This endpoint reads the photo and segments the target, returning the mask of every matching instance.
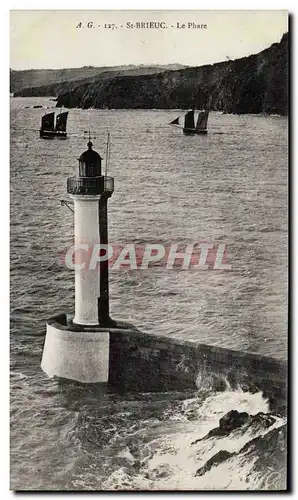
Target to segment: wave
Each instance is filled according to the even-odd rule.
[[[185,401],[169,418],[165,435],[156,437],[141,448],[127,444],[118,454],[125,463],[111,474],[109,478],[102,483],[103,490],[220,490],[270,490],[286,488],[285,450],[285,433],[286,425],[284,419],[267,413],[269,404],[263,398],[261,393],[254,394],[231,391],[207,397],[203,404],[196,398]],[[227,413],[224,412],[232,407]]]

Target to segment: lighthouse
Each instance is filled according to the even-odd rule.
[[[81,154],[78,160],[78,175],[67,179],[67,193],[74,206],[74,246],[71,252],[75,262],[75,312],[73,317],[63,313],[48,320],[41,367],[47,375],[60,377],[85,383],[107,382],[108,378],[109,352],[109,330],[117,324],[110,318],[109,305],[109,290],[108,259],[101,256],[107,252],[108,244],[108,230],[107,209],[108,201],[114,190],[114,178],[102,174],[102,157],[94,150],[90,137],[86,151]],[[94,253],[98,249],[99,268],[90,265],[90,253]],[[109,154],[109,140],[107,150],[107,162]]]
[[[67,191],[74,203],[74,228],[75,236],[76,260],[80,261],[81,265],[76,266],[75,275],[75,316],[72,323],[79,325],[91,326],[98,325],[107,326],[112,323],[109,314],[108,269],[108,260],[100,259],[99,280],[98,273],[90,265],[82,265],[86,259],[86,250],[93,253],[99,245],[106,251],[108,243],[107,208],[107,203],[114,190],[114,178],[102,176],[101,165],[102,159],[98,153],[92,149],[93,144],[90,140],[87,145],[88,149],[79,157],[79,176],[67,178]]]

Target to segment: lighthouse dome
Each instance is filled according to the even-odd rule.
[[[93,144],[90,140],[87,145],[88,149],[82,153],[79,159],[79,177],[96,177],[101,176],[101,161],[102,159],[100,155],[92,149]]]

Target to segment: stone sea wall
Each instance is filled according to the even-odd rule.
[[[148,334],[135,330],[123,330],[111,329],[110,337],[109,384],[121,391],[139,391],[143,392],[196,389],[216,390],[220,391],[229,388],[236,388],[240,387],[244,390],[255,391],[262,391],[265,397],[269,399],[271,410],[284,414],[286,410],[287,388],[287,364],[279,360],[248,353],[230,350],[223,348]]]

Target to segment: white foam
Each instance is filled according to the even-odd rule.
[[[144,459],[142,467],[137,474],[122,468],[113,473],[109,479],[102,484],[103,489],[182,490],[233,490],[237,489],[242,490],[257,488],[257,481],[256,477],[249,479],[250,473],[257,457],[232,456],[220,464],[212,466],[204,475],[195,477],[197,470],[219,451],[237,452],[254,437],[263,435],[284,423],[283,419],[277,417],[275,423],[267,429],[248,428],[244,433],[243,429],[237,430],[227,437],[215,437],[193,444],[194,441],[203,437],[212,429],[218,426],[219,419],[232,409],[254,415],[260,412],[269,413],[269,407],[268,402],[260,392],[253,394],[238,390],[219,393],[209,396],[202,402],[196,398],[189,399],[182,402],[180,406],[168,421],[167,432],[161,437],[157,437],[145,446],[151,450]],[[123,452],[131,464],[133,458],[130,452],[128,458],[127,452]],[[186,419],[191,414],[191,420]]]

